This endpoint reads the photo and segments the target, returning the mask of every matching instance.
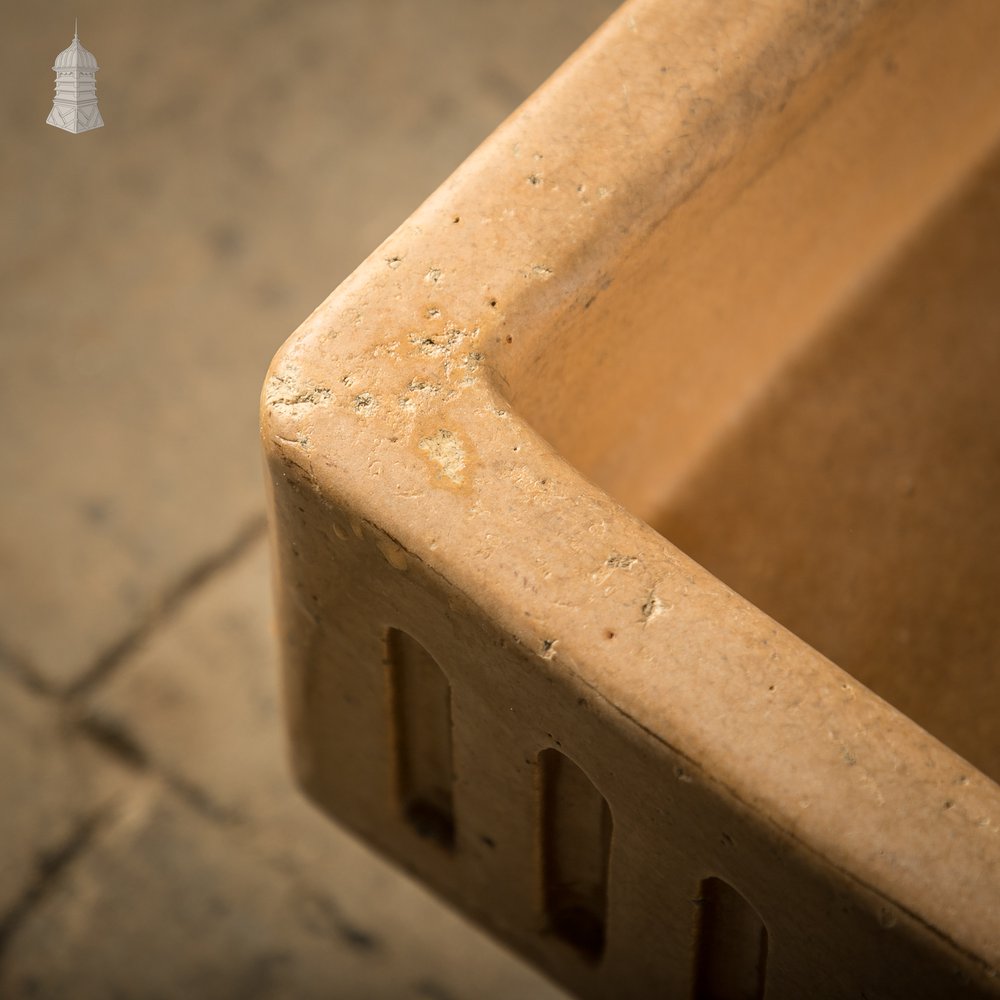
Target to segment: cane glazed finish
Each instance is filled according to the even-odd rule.
[[[988,0],[936,4],[633,0],[504,125],[300,327],[275,359],[263,393],[263,437],[272,487],[276,583],[293,760],[301,786],[319,805],[581,997],[959,997],[1000,996],[1000,746],[1000,631],[1000,391],[1000,5]]]

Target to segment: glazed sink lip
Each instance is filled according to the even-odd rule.
[[[372,534],[385,560],[402,573],[416,567],[464,595],[463,612],[493,621],[544,669],[563,674],[601,704],[608,717],[628,722],[687,760],[691,773],[808,854],[876,893],[986,968],[1000,967],[1000,936],[994,901],[1000,897],[1000,787],[812,648],[745,601],[574,469],[506,401],[517,364],[568,309],[598,295],[608,275],[708,173],[739,151],[742,133],[772,111],[789,81],[804,77],[881,5],[872,2],[807,23],[792,0],[741,26],[705,1],[669,13],[652,0],[632,0],[494,134],[299,327],[274,358],[262,394],[262,438],[271,466],[294,474]],[[647,99],[655,65],[668,58],[692,88],[736,95],[758,56],[774,45],[794,54],[766,95],[735,116],[704,123],[700,141],[663,157],[613,155],[639,126],[652,149],[672,149],[680,122],[676,110]],[[638,118],[595,145],[592,122],[620,119],[621,94],[601,84],[610,76],[623,79]],[[708,49],[730,55],[733,69],[721,73],[702,57]],[[584,189],[562,182],[577,169]],[[623,226],[622,204],[636,206]]]

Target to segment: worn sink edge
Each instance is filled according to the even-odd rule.
[[[699,767],[702,777],[804,846],[823,864],[834,866],[899,906],[989,967],[999,963],[995,915],[988,902],[1000,896],[995,840],[1000,817],[1000,790],[993,782],[715,579],[574,471],[504,402],[503,334],[508,329],[538,337],[564,312],[567,287],[579,298],[597,294],[602,276],[669,211],[654,198],[624,235],[613,223],[617,191],[648,186],[649,164],[623,164],[592,211],[577,220],[590,253],[568,252],[561,233],[512,224],[494,257],[489,231],[503,212],[503,199],[483,178],[497,172],[527,179],[533,175],[530,128],[544,129],[553,109],[593,98],[584,75],[612,37],[624,45],[643,20],[663,16],[647,2],[629,4],[342,285],[286,343],[271,366],[262,402],[262,434],[273,475],[296,475],[443,579],[539,657],[539,668],[566,667],[609,704]],[[597,641],[596,607],[630,602],[636,613],[612,650]],[[532,594],[533,618],[518,613],[505,580],[538,577],[550,571],[549,587]],[[480,545],[484,523],[515,516],[517,535],[491,551]],[[465,260],[457,230],[478,222],[485,250],[480,259]],[[634,560],[628,573],[611,573],[611,594],[599,594],[594,580],[617,554]],[[590,575],[559,577],[560,556],[571,551],[594,567]],[[410,408],[401,408],[416,358],[439,390],[409,390]],[[702,175],[730,154],[726,136],[703,152]],[[783,709],[781,738],[759,728],[763,708]],[[886,781],[877,804],[858,783],[861,772]],[[759,42],[797,5],[787,3],[756,29]],[[422,497],[418,524],[397,503],[400,492]],[[845,766],[843,746],[828,733],[851,732],[853,765]],[[549,562],[540,569],[530,539],[545,538]],[[489,476],[517,445],[517,467]],[[880,850],[888,817],[893,827],[892,856]],[[941,810],[941,802],[959,797],[974,811]],[[921,760],[920,773],[896,774],[898,763]],[[587,142],[586,119],[565,144]],[[504,272],[494,265],[504,253],[520,265]],[[707,648],[719,655],[706,672],[699,657]],[[795,69],[808,72],[819,41]],[[844,811],[850,813],[853,837],[842,837]],[[429,541],[426,523],[448,525]],[[795,746],[797,766],[787,765],[787,746]],[[961,837],[962,851],[939,850]],[[708,21],[714,4],[694,9]],[[684,171],[696,187],[698,169]]]

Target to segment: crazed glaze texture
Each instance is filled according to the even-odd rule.
[[[262,432],[271,480],[278,608],[295,770],[305,790],[322,806],[582,996],[689,995],[705,962],[738,963],[735,953],[705,957],[702,885],[731,885],[766,929],[767,997],[995,995],[1000,954],[1000,789],[988,778],[718,580],[646,524],[785,360],[800,353],[833,310],[888,263],[999,137],[995,68],[959,84],[955,65],[986,66],[1000,11],[985,2],[914,13],[903,4],[665,3],[637,0],[627,5],[503,126],[301,326],[275,359],[263,390]],[[436,840],[407,820],[400,790],[399,698],[386,667],[389,628],[414,638],[446,675],[453,774],[451,833]],[[612,825],[604,889],[598,868],[551,847],[560,823],[598,830],[585,794],[546,792],[538,755],[548,749],[569,756],[605,800]],[[587,898],[604,936],[565,940],[551,911],[553,870],[577,864],[596,882]],[[936,94],[918,128],[894,107],[889,55]],[[862,180],[875,176],[885,196],[866,204]],[[859,239],[838,219],[870,222]],[[943,111],[956,92],[966,94],[960,112]],[[722,285],[705,285],[715,257]],[[733,308],[748,318],[735,339]],[[831,213],[824,191],[844,206]]]

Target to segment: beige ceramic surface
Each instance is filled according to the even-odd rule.
[[[272,485],[277,585],[294,759],[300,782],[316,801],[581,996],[761,995],[770,997],[944,997],[1000,994],[1000,815],[997,652],[997,402],[1000,233],[1000,8],[989,2],[800,5],[632,0],[304,323],[274,361],[263,395],[263,435]]]

